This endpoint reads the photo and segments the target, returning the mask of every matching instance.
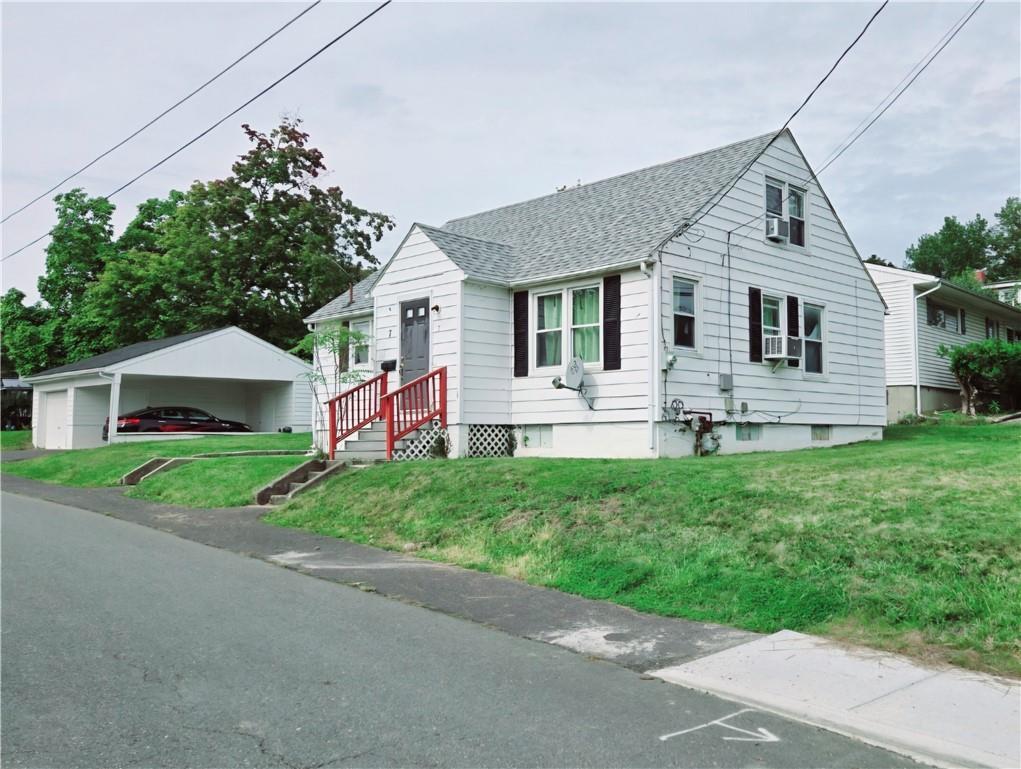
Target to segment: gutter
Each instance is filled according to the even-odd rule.
[[[40,375],[25,377],[21,380],[30,384],[41,383],[45,383],[67,377],[94,374],[98,375],[102,377],[104,372],[98,368],[77,370],[61,372],[48,375]]]
[[[660,264],[658,260],[649,259],[640,262],[640,270],[649,281],[649,303],[648,336],[649,341],[648,362],[648,448],[655,453],[657,446],[656,426],[659,397],[658,393],[659,377],[658,369],[660,352],[658,326],[660,318],[658,293],[661,281],[659,275]]]
[[[942,279],[936,281],[935,287],[914,296],[912,317],[913,323],[914,370],[916,410],[916,416],[922,416],[919,356],[918,317],[918,300],[927,296],[939,290],[942,286]],[[912,285],[911,290],[914,294],[914,285]]]

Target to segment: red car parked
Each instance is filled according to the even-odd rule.
[[[116,431],[121,433],[134,432],[252,432],[250,426],[243,423],[219,418],[205,411],[190,407],[149,407],[131,412],[118,417]],[[109,419],[107,419],[102,430],[102,440],[108,440],[109,426]]]

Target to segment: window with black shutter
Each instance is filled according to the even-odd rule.
[[[529,293],[525,291],[514,292],[513,299],[514,354],[514,377],[528,377],[529,369],[528,345],[529,329],[528,313],[529,305]]]
[[[761,290],[750,286],[748,291],[749,301],[749,361],[754,362],[762,362],[762,297]]]
[[[603,281],[603,370],[620,370],[621,363],[621,275],[606,276]]]

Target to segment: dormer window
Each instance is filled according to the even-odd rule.
[[[789,233],[786,237],[788,244],[804,248],[806,244],[806,192],[775,179],[767,178],[765,184],[765,208],[767,217],[774,217],[789,222]]]

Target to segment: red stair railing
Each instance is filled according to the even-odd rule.
[[[384,412],[384,399],[387,394],[388,374],[384,372],[329,400],[329,457],[334,460],[338,443],[373,421],[382,417]]]
[[[447,367],[441,367],[422,376],[383,396],[382,408],[386,422],[386,459],[391,460],[395,442],[419,427],[438,417],[443,427],[447,427]]]

